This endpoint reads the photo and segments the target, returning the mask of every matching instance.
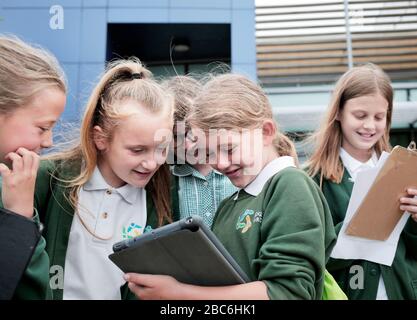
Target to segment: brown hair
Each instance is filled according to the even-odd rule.
[[[90,179],[97,164],[99,154],[93,139],[93,129],[96,125],[100,126],[106,139],[111,140],[114,132],[121,120],[130,115],[125,112],[121,111],[116,106],[117,102],[126,99],[131,99],[139,102],[152,113],[159,114],[163,112],[172,119],[173,103],[171,96],[166,94],[158,83],[153,79],[150,71],[146,69],[138,59],[132,58],[128,60],[118,60],[110,63],[89,98],[81,125],[80,140],[74,148],[46,157],[52,160],[61,160],[61,166],[77,166],[81,170],[75,178],[65,181],[70,186],[70,202],[75,209],[80,188]],[[164,163],[157,171],[146,188],[152,195],[158,217],[158,224],[162,225],[165,221],[171,222],[169,170]]]
[[[33,98],[35,94],[48,87],[57,87],[66,95],[66,81],[64,73],[55,57],[44,49],[26,43],[14,36],[10,36],[0,35],[0,114],[8,114],[25,105]]]
[[[185,76],[181,75],[172,77],[162,82],[161,85],[172,93],[174,97],[174,120],[176,124],[176,122],[185,121],[194,103],[194,100],[201,90],[202,86],[200,82],[196,79],[190,76]]]
[[[264,120],[272,120],[278,129],[274,141],[274,145],[279,155],[282,156],[288,155],[294,157],[297,161],[297,156],[294,145],[290,139],[280,132],[273,116],[272,108],[268,99],[261,87],[244,76],[236,74],[224,74],[212,77],[203,87],[201,94],[196,98],[194,110],[187,119],[191,125],[195,126],[205,131],[212,129],[220,129],[233,130],[261,128]]]
[[[337,119],[347,101],[351,99],[367,95],[380,94],[388,101],[388,108],[385,133],[375,145],[375,150],[379,156],[384,151],[390,151],[391,147],[389,143],[389,132],[391,124],[393,101],[393,91],[389,77],[381,68],[371,63],[364,65],[355,67],[343,74],[336,84],[328,110],[320,127],[309,139],[315,146],[314,150],[307,164],[308,172],[311,176],[315,176],[320,172],[321,176],[339,184],[343,176],[344,169],[339,157],[339,151],[342,144],[342,132],[340,123]]]

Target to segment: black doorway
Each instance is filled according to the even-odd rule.
[[[157,76],[171,75],[176,73],[181,74],[196,73],[208,71],[207,68],[212,68],[215,63],[222,63],[230,66],[231,60],[231,32],[230,24],[185,24],[157,23],[139,24],[114,23],[108,24],[107,43],[107,52],[106,57],[107,61],[117,58],[126,58],[132,56],[138,57]]]

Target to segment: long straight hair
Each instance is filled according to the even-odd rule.
[[[150,71],[146,69],[138,59],[132,58],[128,60],[118,60],[110,63],[89,98],[81,124],[80,138],[74,148],[45,157],[51,160],[59,160],[60,168],[75,168],[79,173],[73,178],[66,180],[60,180],[67,184],[70,189],[69,200],[72,206],[77,210],[78,195],[81,188],[92,176],[100,155],[95,145],[93,135],[93,128],[97,125],[101,127],[103,136],[110,141],[121,120],[126,118],[130,114],[119,110],[117,102],[127,99],[137,101],[152,113],[157,114],[165,113],[172,122],[173,112],[173,100],[171,96],[166,94],[160,85],[153,79]],[[162,225],[165,221],[171,222],[169,170],[167,165],[161,165],[146,187],[151,194],[154,201],[158,218],[158,225]],[[62,171],[58,166],[57,171]]]
[[[52,87],[58,88],[66,95],[66,79],[64,73],[57,60],[51,53],[40,47],[26,43],[15,36],[0,35],[0,114],[7,115],[13,112],[18,108],[22,107],[28,104],[35,95],[44,89]]]
[[[340,122],[338,118],[342,111],[347,101],[358,97],[376,94],[379,94],[385,98],[388,104],[385,133],[377,142],[374,147],[378,156],[384,151],[390,151],[391,147],[389,143],[389,133],[391,125],[393,101],[393,91],[389,77],[381,68],[371,63],[364,65],[355,67],[343,74],[336,84],[327,113],[325,115],[322,123],[319,128],[308,140],[315,146],[313,153],[306,165],[308,172],[311,176],[316,176],[320,171],[321,177],[336,183],[340,183],[343,177],[344,169],[339,157],[343,136]]]

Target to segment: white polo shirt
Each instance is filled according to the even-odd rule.
[[[376,152],[374,151],[371,157],[368,161],[364,163],[352,157],[345,149],[341,147],[340,150],[340,157],[344,166],[348,171],[348,172],[351,177],[353,182],[356,180],[356,175],[357,177],[358,172],[367,168],[371,168],[375,167],[378,161],[378,158]]]
[[[254,196],[258,196],[262,192],[263,188],[270,178],[272,177],[280,171],[286,168],[291,167],[296,167],[295,162],[293,157],[287,156],[280,156],[267,164],[259,173],[254,180],[243,189],[248,193]]]
[[[291,167],[296,167],[294,158],[290,156],[280,156],[267,164],[258,174],[252,182],[251,182],[243,189],[249,194],[256,197],[261,193],[263,188],[270,178],[272,177],[280,171],[286,168]],[[233,199],[233,200],[237,200],[241,189],[239,191]]]
[[[146,207],[146,192],[144,188],[138,188],[127,184],[119,188],[113,188],[107,184],[97,166],[91,178],[81,189],[79,193],[78,212],[74,217],[71,227],[65,263],[63,299],[93,299],[114,300],[121,299],[120,288],[125,282],[123,278],[123,272],[109,260],[108,256],[113,252],[112,247],[115,242],[142,234],[146,225],[147,212]]]
[[[344,166],[348,171],[350,175],[353,183],[355,181],[358,173],[362,170],[375,167],[378,161],[378,158],[375,151],[373,153],[370,159],[365,163],[359,161],[354,158],[345,150],[342,147],[340,150],[340,157]],[[388,300],[388,298],[382,276],[381,274],[379,281],[376,300]]]

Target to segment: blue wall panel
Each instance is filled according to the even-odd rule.
[[[48,9],[6,9],[0,12],[4,19],[0,23],[0,32],[5,33],[12,33],[19,36],[29,42],[33,42],[42,45],[54,53],[61,62],[78,62],[80,53],[81,17],[81,9],[64,8],[64,29],[51,29],[49,24],[51,17]]]
[[[254,0],[97,0],[2,0],[0,4],[0,33],[10,33],[15,34],[27,41],[40,44],[56,55],[66,72],[69,84],[69,89],[66,109],[64,113],[64,121],[71,121],[78,120],[98,76],[104,69],[106,55],[107,23],[231,23],[232,55],[232,67],[234,71],[243,73],[256,80],[256,56],[255,39]],[[59,5],[63,8],[64,20],[64,29],[51,30],[50,21],[54,14],[49,12],[52,5]]]
[[[158,23],[167,22],[168,20],[169,13],[168,9],[142,8],[110,8],[108,15],[108,22],[113,23]]]
[[[169,22],[182,23],[231,23],[231,10],[213,9],[171,9],[169,13]]]
[[[231,9],[231,0],[213,0],[207,1],[203,0],[170,0],[170,7],[173,8],[196,8],[217,9],[217,8],[224,9]]]
[[[253,10],[234,10],[232,13],[232,23],[231,27],[232,39],[232,62],[237,63],[252,63],[256,62],[256,44],[255,37],[250,35],[255,35],[255,27],[254,23],[248,23],[248,21],[255,21],[255,15]]]
[[[105,9],[85,9],[82,13],[82,28],[83,32],[81,34],[81,45],[80,62],[90,62],[101,63],[105,60],[106,56],[106,48],[107,26],[107,15]]]

